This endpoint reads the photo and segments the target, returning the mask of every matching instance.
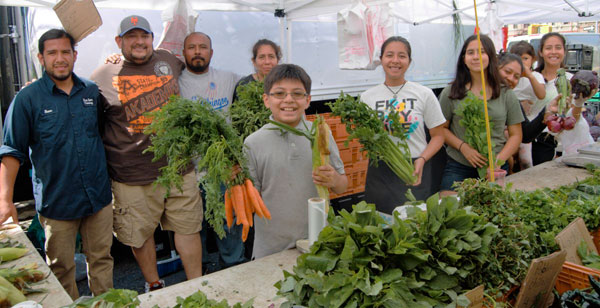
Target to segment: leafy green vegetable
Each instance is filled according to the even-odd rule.
[[[264,86],[263,82],[259,81],[253,81],[246,84],[237,86],[237,97],[229,111],[232,125],[239,133],[243,140],[248,136],[266,124],[272,111],[265,107],[263,102]]]
[[[560,307],[565,308],[593,307],[600,307],[600,283],[594,279],[591,275],[588,275],[588,278],[592,287],[589,293],[584,290],[577,289],[568,291],[562,294],[560,298]]]
[[[243,143],[241,138],[220,112],[214,110],[209,103],[203,100],[193,101],[176,96],[172,96],[169,103],[157,111],[151,113],[153,120],[144,132],[151,135],[152,144],[146,151],[153,152],[155,156],[154,161],[167,157],[168,165],[161,168],[161,174],[155,183],[166,188],[169,195],[172,184],[180,190],[183,181],[182,174],[189,166],[192,160],[202,157],[198,164],[198,169],[207,173],[200,181],[206,193],[206,209],[204,217],[214,229],[221,239],[225,234],[223,228],[225,213],[221,185],[225,184],[227,188],[243,183],[244,179],[249,177],[243,152]],[[242,170],[235,178],[231,179],[232,170],[238,164]]]
[[[545,250],[534,226],[525,222],[516,214],[514,208],[518,203],[514,195],[510,190],[510,184],[505,188],[485,180],[467,179],[458,187],[458,195],[463,206],[472,208],[474,212],[484,217],[488,221],[498,226],[498,233],[492,241],[490,251],[493,255],[492,260],[473,273],[473,277],[482,277],[485,284],[485,292],[494,298],[508,291],[515,285],[519,285],[524,278],[533,259],[541,256]]]
[[[65,308],[134,308],[139,306],[140,302],[137,297],[138,293],[136,291],[124,289],[109,289],[109,291],[97,296],[90,299],[82,300],[76,300],[73,304],[62,307]]]
[[[586,243],[583,239],[577,249],[577,254],[579,255],[584,266],[596,269],[600,269],[600,257],[595,251],[591,250],[588,249],[587,243]]]
[[[567,80],[566,76],[566,72],[564,68],[560,68],[557,72],[557,77],[555,81],[555,85],[558,93],[562,95],[558,103],[558,114],[564,116],[567,110],[566,100],[571,93],[571,83]]]
[[[232,306],[228,304],[227,300],[222,300],[218,302],[216,300],[208,299],[206,295],[202,291],[198,290],[197,292],[185,298],[177,296],[177,304],[172,308],[195,308],[199,307],[206,308],[249,308],[253,307],[253,298],[244,303],[237,303]]]
[[[489,153],[488,148],[486,128],[486,123],[484,113],[484,102],[469,91],[466,96],[461,102],[456,110],[456,114],[461,117],[459,124],[465,128],[465,132],[464,141],[476,150],[487,159]],[[484,179],[486,176],[486,172],[490,165],[478,169],[479,177]],[[490,132],[493,128],[493,123],[490,121]],[[494,149],[494,144],[492,140],[491,148]],[[495,152],[492,156],[495,162]]]
[[[490,243],[496,228],[468,209],[460,207],[456,198],[443,198],[440,204],[436,194],[427,200],[428,212],[414,211],[408,220],[403,221],[396,214],[392,225],[386,226],[385,220],[376,212],[374,205],[363,202],[354,205],[351,213],[343,210],[336,216],[330,213],[328,226],[324,228],[308,253],[299,256],[292,273],[284,271],[284,279],[275,284],[279,294],[288,300],[282,307],[301,305],[312,307],[443,307],[468,306],[469,301],[462,293],[467,290],[461,285],[469,282],[470,270],[491,261],[487,258]]]
[[[401,180],[408,184],[416,183],[417,178],[414,174],[414,168],[410,151],[406,142],[407,138],[406,130],[398,114],[395,110],[391,112],[385,120],[386,125],[390,131],[387,132],[377,112],[361,101],[359,97],[355,98],[342,92],[339,98],[333,103],[329,103],[333,116],[339,116],[345,125],[349,135],[346,143],[353,139],[357,139],[363,147],[360,151],[367,151],[367,154],[372,164],[377,165],[378,161],[383,161]],[[399,142],[395,142],[390,138],[390,134],[399,139]]]

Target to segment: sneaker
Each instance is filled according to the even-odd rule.
[[[145,293],[146,293],[160,289],[161,289],[165,287],[165,283],[164,280],[161,279],[157,281],[151,283],[145,282]]]

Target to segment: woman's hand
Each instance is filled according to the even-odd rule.
[[[422,179],[422,175],[423,169],[425,162],[426,162],[424,157],[420,156],[421,157],[416,158],[413,163],[414,165],[414,170],[413,175],[417,176],[417,179],[413,186],[417,186],[421,184]]]
[[[470,145],[465,142],[459,147],[460,152],[474,168],[479,168],[483,167],[487,165],[487,159],[483,156],[476,150],[471,147]]]

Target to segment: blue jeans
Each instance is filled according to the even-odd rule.
[[[215,236],[215,239],[218,251],[221,269],[222,269],[249,261],[244,257],[244,244],[241,238],[243,225],[236,225],[234,217],[234,222],[231,228],[228,228],[226,222],[224,221],[223,225],[226,236],[221,239],[213,232],[207,221],[204,218],[202,224],[202,229],[200,233],[202,241],[203,256],[208,256],[207,244],[207,236]],[[205,211],[205,193],[203,189],[201,189],[201,195],[204,209]],[[225,186],[221,186],[223,196],[225,193]]]
[[[440,187],[440,191],[455,191],[452,187],[455,182],[461,182],[466,179],[471,178],[480,178],[477,169],[473,167],[464,165],[460,163],[449,157],[444,170]],[[508,163],[506,163],[500,168],[508,172]]]

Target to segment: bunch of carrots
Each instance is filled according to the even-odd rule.
[[[226,236],[224,229],[225,221],[231,228],[234,212],[237,217],[237,224],[243,224],[243,239],[246,240],[250,228],[253,224],[253,212],[262,217],[270,218],[270,214],[257,191],[250,180],[246,159],[243,153],[243,141],[239,134],[227,121],[223,114],[217,111],[205,100],[193,101],[176,96],[172,96],[169,103],[149,115],[154,119],[144,132],[151,135],[152,144],[146,151],[154,153],[154,162],[166,156],[168,165],[161,168],[161,174],[154,183],[165,187],[167,197],[171,188],[182,190],[183,176],[193,160],[197,160],[197,169],[203,171],[203,176],[198,180],[205,193],[205,205],[204,218],[213,228],[220,239]],[[224,183],[227,191],[224,198],[222,189]]]
[[[242,184],[234,185],[227,189],[225,196],[225,210],[227,225],[230,229],[232,225],[235,213],[237,225],[243,224],[242,235],[242,240],[245,242],[247,238],[249,230],[253,225],[253,214],[256,213],[259,217],[264,218],[271,219],[271,215],[264,203],[259,193],[254,186],[250,179],[246,178]]]

